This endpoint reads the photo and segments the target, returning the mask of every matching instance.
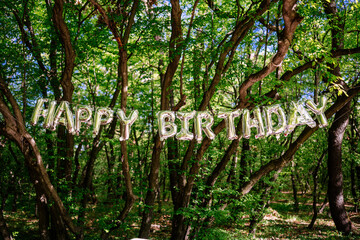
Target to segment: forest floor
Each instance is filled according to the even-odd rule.
[[[328,209],[325,209],[324,213],[318,215],[317,219],[313,228],[309,230],[308,226],[311,221],[312,213],[310,208],[306,208],[306,212],[301,206],[299,211],[293,211],[293,204],[279,203],[271,203],[269,208],[265,211],[267,212],[263,219],[257,226],[255,233],[249,234],[249,218],[244,218],[243,220],[236,223],[230,222],[226,222],[223,224],[219,224],[213,227],[202,240],[210,240],[253,239],[336,239],[360,239],[360,213],[348,212],[350,219],[351,219],[354,232],[349,237],[344,237],[341,233],[337,232],[334,224],[331,218],[328,214]],[[170,216],[167,218],[162,217],[152,225],[153,235],[156,239],[168,239],[170,232]]]
[[[249,234],[249,218],[245,216],[236,222],[232,221],[224,221],[216,224],[200,239],[205,240],[258,239],[360,239],[360,213],[350,212],[354,207],[350,204],[346,205],[348,213],[353,225],[354,232],[346,238],[337,232],[329,213],[328,205],[320,215],[319,213],[313,229],[307,229],[312,217],[312,205],[310,196],[300,196],[299,212],[294,210],[294,205],[290,198],[280,200],[272,201],[269,207],[266,211],[263,219],[257,226],[255,233]],[[23,211],[12,212],[4,211],[5,218],[10,229],[13,233],[16,240],[36,240],[40,238],[37,232],[37,220],[34,215]],[[170,235],[171,227],[170,215],[163,214],[156,217],[152,226],[152,235],[153,239],[168,239]],[[134,237],[139,228],[140,223],[134,223],[131,230],[126,235],[125,239]],[[112,239],[124,239],[124,232],[113,233],[118,236]],[[88,225],[89,229],[93,229],[93,234],[99,236],[94,227],[90,222]],[[92,240],[97,238],[93,236],[89,236],[84,239]]]
[[[318,215],[313,228],[309,230],[308,226],[311,221],[313,215],[312,204],[312,196],[309,194],[304,194],[298,193],[299,203],[299,210],[295,212],[292,197],[292,192],[282,192],[283,199],[271,201],[269,208],[265,210],[265,215],[262,221],[258,224],[254,233],[249,234],[249,216],[245,216],[240,220],[235,223],[232,221],[225,221],[221,224],[217,224],[206,233],[202,240],[209,240],[266,239],[360,239],[360,212],[356,213],[352,211],[355,205],[349,204],[346,205],[347,212],[352,222],[353,233],[346,237],[337,231],[333,221],[332,221],[329,210],[328,203],[326,204],[323,212]],[[170,214],[166,217],[163,216],[157,219],[152,226],[153,236],[157,239],[168,239],[170,234]],[[322,202],[318,204],[318,210],[321,206]]]

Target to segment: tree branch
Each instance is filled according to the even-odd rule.
[[[60,82],[63,89],[63,95],[62,99],[69,102],[72,102],[72,96],[74,89],[71,79],[72,79],[73,71],[75,66],[74,61],[75,63],[75,53],[71,41],[70,33],[66,24],[63,17],[63,10],[64,0],[56,0],[53,9],[53,14],[52,18],[55,26],[58,31],[61,42],[65,50],[65,66],[61,78]]]
[[[260,169],[250,176],[250,180],[242,185],[240,191],[241,195],[247,194],[260,179],[272,171],[279,169],[283,167],[292,160],[293,157],[296,152],[309,137],[319,128],[318,123],[315,128],[311,128],[307,126],[295,141],[291,144],[286,152],[280,157],[278,159],[272,160],[268,163],[260,168]],[[338,98],[336,102],[329,108],[326,110],[325,114],[328,119],[344,106],[352,99],[358,94],[360,93],[360,85],[358,85],[347,91],[347,96],[344,94]]]
[[[241,86],[239,90],[240,104],[241,107],[246,107],[248,103],[247,96],[247,90],[255,83],[263,79],[276,69],[279,65],[280,66],[287,53],[297,26],[303,19],[301,16],[296,13],[295,8],[296,0],[288,0],[283,2],[283,9],[284,29],[282,32],[278,42],[278,51],[271,60],[269,64],[261,70],[249,76],[249,77]]]

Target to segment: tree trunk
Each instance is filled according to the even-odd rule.
[[[326,152],[325,150],[319,159],[317,164],[313,172],[313,182],[314,186],[313,191],[313,216],[311,222],[308,226],[309,229],[312,229],[314,225],[317,218],[318,211],[317,208],[317,192],[318,178],[318,174],[322,160],[324,159]]]
[[[258,204],[259,204],[260,208],[252,214],[251,213],[250,220],[249,229],[249,233],[253,234],[255,238],[256,228],[257,226],[264,217],[266,208],[269,206],[272,193],[272,190],[274,185],[266,183],[264,187],[265,187],[261,195],[261,199]],[[271,183],[275,183],[280,174],[283,168],[279,168],[274,174],[270,181]]]
[[[13,240],[12,234],[11,233],[8,228],[4,217],[2,208],[0,208],[0,227],[1,235],[4,240]]]
[[[349,121],[349,117],[351,112],[351,100],[346,105],[339,110],[336,114],[328,135],[328,173],[329,177],[328,186],[328,192],[329,204],[332,218],[335,224],[337,229],[347,235],[351,232],[351,222],[347,215],[343,193],[342,155],[342,150],[341,148],[344,134]],[[343,48],[344,44],[344,22],[342,18],[338,13],[335,0],[331,0],[329,1],[324,1],[324,8],[329,20],[329,24],[331,28],[331,34],[332,48],[338,50]],[[346,84],[341,78],[339,62],[336,58],[336,62],[328,64],[330,73],[337,77],[336,84],[341,85],[344,90],[348,90],[348,86]]]
[[[74,89],[74,86],[72,82],[72,77],[75,65],[75,59],[76,55],[72,45],[71,39],[70,32],[64,19],[64,0],[55,0],[54,2],[52,19],[62,45],[65,52],[65,64],[64,68],[62,72],[60,83],[62,87],[63,91],[63,95],[61,100],[65,101],[72,102],[72,97]],[[59,156],[57,165],[59,178],[65,178],[66,182],[71,182],[72,164],[72,159],[74,151],[74,136],[67,131],[65,131],[65,126],[60,126],[58,129],[58,139],[59,137],[58,150],[57,155]]]
[[[246,178],[248,174],[248,168],[249,163],[248,160],[249,158],[247,157],[250,152],[250,148],[249,139],[245,139],[245,137],[242,141],[242,147],[240,160],[240,164],[239,169],[240,167],[239,174],[239,186],[241,187]]]
[[[350,171],[351,185],[351,190],[352,196],[354,200],[354,212],[358,212],[359,208],[359,199],[358,194],[356,188],[357,186],[356,181],[355,166],[355,162],[353,158],[351,161]]]
[[[230,171],[227,179],[226,182],[232,185],[235,185],[235,176],[237,165],[238,160],[238,156],[237,152],[238,152],[237,150],[234,154],[231,165]]]
[[[153,151],[152,158],[150,173],[148,179],[149,184],[148,189],[145,200],[145,207],[143,212],[141,226],[139,234],[139,238],[149,238],[152,218],[153,218],[153,213],[156,195],[156,190],[158,183],[158,176],[160,168],[160,157],[161,151],[163,144],[160,140],[159,134],[156,134],[155,139],[155,143]]]
[[[63,220],[55,207],[51,206],[50,208],[51,224],[50,239],[53,240],[69,240],[70,238],[67,231]]]
[[[260,167],[257,171],[250,175],[249,180],[243,183],[240,190],[241,194],[244,195],[251,191],[255,184],[258,183],[261,178],[269,173],[282,167],[289,163],[292,159],[294,155],[297,151],[302,145],[319,127],[319,126],[312,128],[307,126],[298,137],[295,141],[291,143],[288,149],[278,158],[270,161],[266,164]],[[347,95],[343,95],[337,99],[335,103],[325,111],[325,115],[328,120],[332,115],[333,115],[340,109],[352,100],[360,91],[360,85],[357,85],[347,91]]]
[[[168,110],[170,106],[170,101],[169,97],[173,78],[178,67],[181,55],[182,41],[183,36],[182,31],[181,20],[182,12],[179,0],[171,0],[171,30],[172,28],[169,47],[169,58],[170,60],[163,78],[161,78],[161,101],[160,106],[161,110]],[[149,238],[152,218],[153,218],[153,211],[156,195],[156,189],[158,185],[159,172],[160,168],[160,155],[163,147],[163,143],[160,139],[159,134],[155,135],[154,144],[150,172],[148,179],[149,183],[145,201],[145,208],[143,214],[139,237],[144,238]]]
[[[360,192],[360,165],[356,166],[355,169],[357,178],[357,182],[356,186],[357,184],[357,190],[359,194]],[[360,196],[358,196],[357,200],[356,200],[359,205],[360,203]]]
[[[360,165],[357,164],[354,158],[352,158],[351,161],[350,171],[351,185],[351,190],[352,196],[354,200],[354,212],[358,213],[359,209],[359,202],[360,204],[359,194],[357,188],[359,188],[359,182],[356,181],[356,170]],[[350,153],[351,155],[356,154],[357,146],[357,142],[358,138],[356,137],[360,137],[360,133],[359,135],[356,128],[357,124],[356,117],[358,113],[356,108],[354,108],[353,113],[350,118],[350,124],[351,128],[350,133],[350,145],[351,145],[350,149]],[[354,102],[357,102],[358,98],[354,98]],[[360,178],[360,174],[358,177]]]
[[[296,1],[289,1],[284,1],[283,10],[283,15],[285,23],[285,27],[280,38],[277,52],[272,59],[272,64],[268,64],[265,68],[249,76],[239,88],[239,103],[237,108],[244,108],[247,104],[247,91],[254,83],[261,80],[275,70],[277,65],[281,64],[287,52],[293,37],[293,34],[297,26],[303,20],[295,11],[294,5]],[[208,88],[205,92],[199,108],[200,111],[204,111],[207,108],[212,97],[215,93],[217,84],[221,81],[222,75],[226,72],[231,61],[236,48],[243,39],[246,34],[255,23],[254,19],[262,15],[267,10],[270,5],[270,1],[262,1],[258,8],[250,15],[238,22],[237,23],[229,41],[226,43],[230,44],[220,53],[215,75]],[[196,176],[200,168],[200,161],[208,148],[212,140],[205,138],[196,153],[195,159],[189,171],[185,186],[180,186],[181,203],[178,204],[179,209],[187,207],[190,202],[190,198]],[[180,239],[186,235],[187,229],[185,226],[185,217],[174,215],[172,239]],[[191,159],[195,142],[193,140],[189,145],[187,152],[183,160],[182,170],[186,171]],[[223,122],[214,127],[214,133],[218,134],[221,129],[225,127]],[[230,58],[225,65],[226,58],[230,52]],[[173,234],[181,234],[179,236]]]
[[[172,197],[174,205],[174,210],[175,214],[176,212],[180,207],[179,204],[181,201],[180,193],[178,189],[179,185],[178,184],[178,176],[179,178],[178,170],[180,167],[176,162],[176,161],[179,157],[177,141],[176,139],[169,139],[168,142],[168,154],[170,178],[171,192]],[[178,215],[174,215],[173,219],[172,220],[172,235],[180,235],[183,230],[184,226],[180,227],[182,229],[175,233],[174,232],[174,228],[178,228],[180,223],[181,223],[181,217]]]
[[[297,195],[297,188],[295,180],[295,172],[294,174],[295,168],[294,170],[295,166],[295,164],[292,160],[291,176],[292,187],[293,191],[294,203],[294,209],[297,213],[299,210],[299,203]]]
[[[43,164],[41,155],[35,141],[26,130],[24,121],[19,107],[14,97],[11,93],[5,81],[1,75],[0,77],[0,89],[1,93],[0,102],[0,112],[3,116],[6,124],[2,127],[0,127],[0,133],[16,143],[24,156],[26,166],[29,172],[30,178],[36,189],[38,198],[39,197],[45,198],[44,201],[48,201],[45,199],[50,199],[54,206],[57,210],[58,214],[73,233],[77,233],[78,229],[74,226],[71,218],[68,214],[59,196],[54,187],[51,183],[49,177]],[[5,97],[10,104],[13,111],[11,111],[7,104],[5,104],[3,100]]]
[[[351,222],[347,214],[345,207],[345,203],[343,193],[343,185],[342,162],[342,152],[341,147],[345,130],[349,120],[349,116],[351,111],[351,102],[349,102],[340,110],[336,113],[334,121],[329,131],[328,142],[328,172],[329,176],[328,189],[328,195],[331,214],[333,220],[335,224],[337,229],[347,235],[351,232]]]
[[[357,190],[359,194],[360,192],[360,165],[356,166],[355,168],[357,179]],[[358,206],[359,208],[360,206],[359,206],[360,204],[360,196],[358,196],[357,201],[356,199]]]
[[[184,240],[189,233],[190,228],[186,222],[186,218],[185,218],[184,214],[180,213],[176,213],[182,210],[181,209],[188,207],[181,204],[185,203],[184,202],[180,200],[179,202],[175,204],[174,209],[174,213],[175,213],[172,220],[172,227],[171,236],[171,240]]]
[[[48,195],[44,189],[42,185],[39,184],[40,180],[38,175],[39,173],[35,166],[32,164],[27,163],[28,168],[30,177],[32,182],[34,182],[35,189],[36,195],[37,212],[39,220],[39,229],[41,240],[68,240],[69,237],[64,219],[56,205],[52,205],[49,209],[49,200]],[[31,159],[28,161],[33,161],[30,156],[24,156]],[[51,222],[49,220],[51,216]]]
[[[48,202],[47,204],[48,199],[46,198],[45,194],[42,193],[40,188],[39,187],[35,187],[36,195],[36,200],[37,214],[39,221],[38,223],[39,227],[40,236],[41,240],[50,240],[49,225],[49,219]]]

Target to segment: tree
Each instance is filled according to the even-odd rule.
[[[351,231],[351,223],[346,213],[343,192],[343,182],[341,149],[342,141],[349,119],[351,112],[351,102],[349,102],[337,112],[333,124],[329,130],[328,143],[328,172],[329,176],[328,193],[331,215],[338,230],[348,235]],[[329,16],[331,28],[332,48],[338,50],[343,48],[344,42],[344,23],[337,14],[337,10],[335,1],[330,1],[330,3],[326,2],[324,4],[325,11]],[[349,88],[346,83],[341,78],[340,68],[339,63],[330,64],[330,71],[337,79],[335,83],[341,85],[345,90]]]
[[[129,1],[125,0],[51,1],[26,0],[0,3],[1,16],[0,93],[0,137],[1,157],[12,164],[1,179],[14,181],[8,172],[18,168],[27,173],[30,177],[17,175],[13,177],[31,183],[24,191],[29,194],[35,192],[36,198],[13,200],[28,204],[27,211],[33,211],[31,203],[36,202],[41,239],[85,239],[89,234],[105,240],[118,233],[124,238],[141,237],[152,238],[152,224],[161,217],[171,215],[171,239],[199,239],[217,223],[222,216],[237,222],[240,214],[253,216],[252,223],[260,222],[272,195],[279,188],[274,181],[288,184],[287,174],[292,161],[292,182],[304,192],[314,191],[314,199],[323,188],[311,189],[309,182],[314,181],[314,186],[323,185],[323,180],[309,177],[312,169],[325,180],[325,169],[312,160],[325,158],[327,148],[329,179],[328,196],[333,219],[338,230],[348,234],[351,230],[344,206],[347,191],[340,180],[351,181],[354,190],[356,186],[356,160],[342,168],[343,159],[351,158],[358,150],[355,141],[357,134],[356,121],[352,122],[348,142],[346,129],[350,114],[354,120],[358,111],[352,111],[358,103],[359,84],[357,68],[360,49],[358,42],[350,39],[359,39],[359,4],[351,1],[345,7],[338,1],[259,0],[255,1],[178,1]],[[208,111],[215,116],[219,110],[247,112],[262,106],[280,104],[288,110],[287,102],[311,99],[316,103],[320,95],[328,95],[330,102],[325,113],[331,127],[319,131],[319,123],[315,128],[297,126],[291,134],[255,139],[254,128],[249,139],[243,137],[243,114],[235,119],[235,132],[240,137],[228,139],[225,119],[216,118],[212,129],[216,137],[212,139],[205,136],[199,143],[195,140],[183,141],[173,138],[162,140],[159,136],[156,113],[160,110],[177,112]],[[101,126],[94,136],[93,125],[82,124],[77,136],[60,122],[54,131],[43,125],[45,118],[41,116],[35,126],[29,125],[38,98],[47,99],[41,106],[46,109],[67,101],[73,114],[85,104],[94,114],[100,108],[111,113],[114,120]],[[124,127],[118,119],[120,109],[128,116],[134,110],[139,110],[139,117],[131,128],[129,141],[118,141]],[[7,211],[9,202],[7,195],[16,195],[20,190],[2,189],[3,211]],[[8,236],[5,217],[1,218],[1,230]],[[348,148],[352,142],[351,153],[342,152],[341,146]],[[191,118],[190,131],[195,132]],[[244,208],[247,202],[253,209]],[[139,229],[132,228],[135,221]]]

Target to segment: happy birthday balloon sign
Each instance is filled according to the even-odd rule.
[[[101,125],[107,125],[113,121],[114,115],[114,111],[108,108],[97,108],[94,115],[91,107],[87,106],[78,106],[75,110],[75,116],[72,112],[69,104],[67,101],[63,101],[57,106],[57,101],[51,101],[48,105],[48,109],[44,109],[44,103],[48,103],[48,99],[40,99],[38,100],[31,118],[31,124],[36,125],[40,116],[44,117],[43,127],[54,131],[59,124],[64,125],[67,129],[69,133],[79,135],[82,122],[88,125],[93,125],[93,135],[97,136]],[[138,116],[138,110],[132,111],[127,117],[122,109],[116,111],[116,117],[119,118],[121,126],[121,133],[120,142],[129,139],[131,126],[134,123]]]
[[[286,135],[292,132],[296,126],[303,125],[307,125],[312,128],[316,126],[316,123],[309,113],[314,113],[319,123],[319,127],[326,127],[328,123],[325,113],[327,99],[324,95],[316,105],[312,100],[307,100],[305,106],[301,104],[293,102],[290,103],[287,117],[284,110],[279,104],[268,106],[262,108],[258,107],[254,108],[252,115],[248,109],[228,111],[219,111],[216,117],[224,119],[225,123],[228,139],[232,140],[243,137],[248,139],[251,135],[251,129],[255,127],[256,131],[255,138],[274,135],[278,135],[282,133]],[[72,110],[68,102],[64,101],[60,102],[43,99],[39,99],[36,104],[34,111],[31,118],[31,124],[36,126],[40,117],[44,117],[43,127],[47,129],[54,130],[60,125],[64,125],[67,129],[69,133],[79,135],[82,123],[93,127],[93,136],[99,134],[100,125],[109,125],[115,118],[119,119],[121,127],[119,140],[124,141],[128,140],[131,132],[131,127],[137,119],[139,114],[137,110],[132,111],[127,116],[123,110],[115,111],[111,109],[102,107],[96,108],[94,113],[92,108],[88,106],[77,106]],[[214,139],[215,134],[212,130],[212,126],[214,122],[214,118],[210,111],[194,111],[188,112],[158,111],[157,116],[160,140],[163,141],[170,137],[174,137],[179,140],[190,140],[194,139],[200,143],[203,138],[203,132],[210,140]],[[241,118],[242,131],[238,137],[235,127],[235,118]],[[190,120],[192,120],[194,125],[194,132],[190,131]],[[179,132],[178,127],[175,122],[177,118],[181,122]],[[47,108],[44,107],[46,102]]]

